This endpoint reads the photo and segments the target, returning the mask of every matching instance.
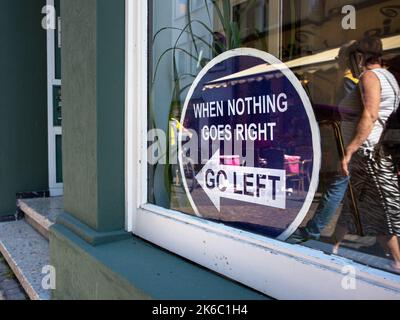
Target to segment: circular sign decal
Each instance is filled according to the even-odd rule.
[[[301,224],[311,206],[318,184],[321,157],[319,128],[309,99],[299,80],[286,65],[270,54],[254,49],[243,48],[225,52],[211,61],[199,74],[192,85],[187,96],[182,114],[179,138],[179,160],[180,170],[186,194],[196,215],[203,218],[223,223],[233,227],[285,241]]]

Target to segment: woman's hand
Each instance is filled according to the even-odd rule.
[[[346,150],[345,155],[341,162],[341,170],[343,175],[346,176],[350,176],[350,170],[349,168],[352,157],[355,151],[353,151],[350,147]]]
[[[342,175],[346,176],[350,176],[349,166],[351,159],[352,156],[346,155],[343,159],[341,163],[341,167]]]

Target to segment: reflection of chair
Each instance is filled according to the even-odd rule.
[[[296,191],[301,192],[305,192],[306,184],[309,185],[311,180],[312,160],[308,159],[303,160],[301,156],[285,156],[285,165],[287,181],[293,185],[297,185]]]
[[[240,156],[238,155],[233,155],[231,156],[220,156],[221,163],[225,164],[223,165],[235,166],[239,166],[241,165],[240,160]]]
[[[301,147],[296,147],[295,150],[295,154],[300,156],[301,158],[301,169],[302,185],[303,187],[302,191],[304,191],[305,187],[306,184],[308,187],[311,181],[312,167],[314,152],[312,147],[304,146]]]
[[[266,148],[261,150],[260,149],[259,159],[259,163],[260,167],[271,169],[284,170],[286,171],[286,190],[289,194],[293,193],[292,184],[298,184],[298,190],[305,190],[305,177],[304,172],[306,172],[305,167],[307,161],[302,161],[300,156],[289,156],[285,155],[284,151],[279,149],[270,149]],[[307,175],[308,180],[309,182],[309,175]]]

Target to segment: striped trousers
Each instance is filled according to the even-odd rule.
[[[363,230],[365,236],[389,236],[396,235],[400,236],[400,196],[399,179],[397,173],[397,165],[395,165],[392,155],[382,148],[372,151],[360,151],[353,156],[350,166],[351,181],[358,206],[360,214],[360,219]],[[343,227],[346,227],[350,233],[357,234],[356,230],[354,217],[351,213],[349,196],[344,200],[344,207],[338,223]]]

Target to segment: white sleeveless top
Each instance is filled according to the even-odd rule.
[[[379,114],[379,120],[375,122],[374,126],[371,133],[368,138],[361,147],[364,149],[373,149],[379,142],[386,123],[388,119],[398,106],[400,97],[400,89],[395,77],[387,70],[382,68],[370,70],[379,78],[381,86],[381,100]],[[349,145],[355,136],[358,124],[364,108],[359,87],[356,87],[352,92],[339,103],[339,109],[342,119],[341,126],[345,147]]]

